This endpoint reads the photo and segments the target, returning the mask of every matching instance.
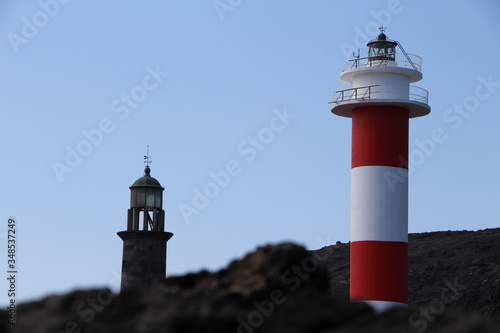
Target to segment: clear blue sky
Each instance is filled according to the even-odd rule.
[[[407,52],[422,56],[424,80],[415,84],[429,90],[432,114],[411,121],[410,148],[414,157],[410,185],[409,232],[492,228],[498,226],[500,189],[498,132],[500,96],[500,4],[496,1],[327,1],[283,0],[83,1],[54,0],[28,1],[3,0],[0,5],[0,86],[2,174],[0,242],[0,266],[6,271],[5,231],[8,217],[15,216],[18,226],[19,302],[78,288],[108,286],[117,291],[123,243],[115,233],[125,229],[130,185],[143,174],[143,156],[149,143],[153,160],[152,173],[165,188],[166,229],[176,235],[168,242],[168,276],[204,269],[216,270],[260,245],[291,240],[312,249],[349,239],[350,207],[350,120],[331,115],[329,105],[347,56],[368,38],[375,38],[382,22],[390,39],[400,40]],[[197,215],[183,216],[180,207],[192,206],[196,190],[204,191],[206,186],[212,191],[208,202],[198,202]],[[232,172],[228,185],[210,188],[211,176],[229,167]],[[446,138],[429,145],[436,128],[444,132]],[[0,303],[4,303],[7,286],[4,278],[0,283]],[[71,149],[86,155],[67,159]]]

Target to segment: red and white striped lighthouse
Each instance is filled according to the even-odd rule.
[[[422,79],[420,57],[406,53],[399,42],[388,40],[382,29],[377,39],[368,43],[368,56],[363,58],[357,57],[349,61],[347,67],[340,75],[341,80],[350,84],[349,89],[336,91],[333,103],[332,113],[340,116],[352,118],[351,220],[350,297],[352,301],[365,301],[380,311],[396,306],[406,306],[408,302],[408,143],[409,119],[429,114],[428,95],[427,90],[409,85]]]

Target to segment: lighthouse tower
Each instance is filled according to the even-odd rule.
[[[421,57],[406,53],[399,42],[388,40],[382,28],[378,39],[368,42],[368,57],[357,57],[349,61],[340,76],[341,80],[349,84],[350,88],[336,91],[331,112],[339,116],[352,118],[351,200],[350,297],[352,301],[365,301],[379,311],[395,306],[406,306],[408,302],[408,143],[409,119],[430,114],[427,90],[409,85],[422,79]]]
[[[122,269],[121,290],[128,289],[144,289],[149,287],[156,281],[165,278],[166,270],[166,243],[174,234],[164,231],[164,220],[165,214],[162,208],[162,193],[164,189],[157,180],[150,175],[149,156],[145,156],[146,166],[143,177],[136,180],[130,188],[131,192],[131,204],[128,213],[127,230],[118,232],[118,236],[123,240],[123,254]]]

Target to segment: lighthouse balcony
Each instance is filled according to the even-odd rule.
[[[378,54],[378,55],[361,58],[357,57],[346,62],[345,70],[357,69],[358,68],[381,67],[396,67],[412,69],[421,72],[422,68],[422,58],[416,55],[412,54],[404,53],[406,54],[398,53],[388,53],[384,54]]]
[[[371,86],[366,86],[339,90],[334,93],[334,99],[332,103],[339,104],[352,102],[350,101],[369,100],[384,99],[405,100],[414,101],[426,104],[428,103],[428,91],[422,88],[413,85],[407,86],[369,85]]]
[[[332,103],[332,113],[342,116],[350,117],[354,108],[363,106],[376,105],[392,105],[404,107],[409,110],[409,116],[412,118],[426,115],[430,112],[430,108],[428,104],[428,91],[422,88],[411,85],[404,86],[396,85],[371,85],[346,89],[335,91]]]

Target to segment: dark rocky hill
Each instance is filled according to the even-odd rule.
[[[451,231],[409,234],[409,300],[411,304],[420,307],[426,307],[435,304],[445,303],[447,308],[452,309],[483,314],[490,314],[492,305],[490,298],[497,298],[500,286],[500,228],[475,231]],[[330,287],[333,294],[341,299],[348,299],[349,289],[349,244],[338,244],[315,251],[321,254],[328,254],[328,258],[325,263],[330,275]]]
[[[226,269],[212,273],[206,271],[166,279],[150,290],[141,292],[132,291],[113,296],[109,290],[75,291],[66,295],[50,296],[39,301],[19,305],[15,330],[4,320],[0,321],[0,332],[105,333],[124,332],[128,333],[177,332],[210,333],[256,333],[260,332],[287,333],[381,333],[440,332],[447,333],[500,332],[500,317],[490,312],[490,316],[480,315],[490,309],[485,303],[498,282],[498,248],[500,229],[475,232],[448,232],[410,235],[410,288],[413,305],[406,309],[394,309],[378,315],[364,304],[346,302],[349,273],[348,244],[340,244],[315,251],[307,251],[302,247],[288,243],[262,247],[239,260],[232,261]]]

